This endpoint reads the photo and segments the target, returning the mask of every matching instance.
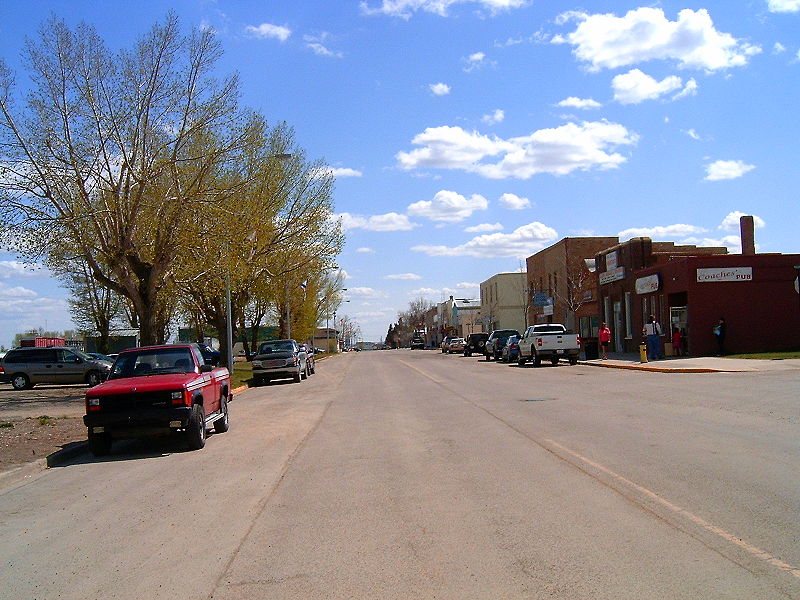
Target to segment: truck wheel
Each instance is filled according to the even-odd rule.
[[[520,367],[524,366],[526,361],[525,357],[520,354],[518,357],[517,362],[518,366],[520,366]]]
[[[186,439],[190,450],[197,450],[204,447],[206,437],[204,412],[201,405],[195,404],[192,408],[190,419],[187,425],[186,432]]]
[[[541,357],[539,356],[534,356],[533,359],[533,366],[536,367],[540,367],[541,365]]]
[[[86,382],[90,388],[91,387],[98,385],[102,382],[102,380],[99,372],[93,370],[88,373],[86,377]]]
[[[559,362],[559,358],[556,356],[555,356],[551,358],[551,363],[553,366],[557,366]]]
[[[293,376],[293,379],[295,383],[299,383],[302,379],[301,373],[299,367],[298,370]]]
[[[12,387],[16,390],[23,390],[32,387],[29,378],[24,374],[21,373],[13,375],[11,381]]]
[[[464,356],[467,357],[471,357],[471,352],[465,350],[464,352]]]
[[[87,436],[89,449],[94,456],[104,456],[109,454],[112,446],[112,439],[109,433],[93,433],[90,429]]]
[[[226,433],[229,429],[229,418],[227,402],[227,390],[223,390],[222,397],[220,401],[222,416],[213,423],[215,433]]]
[[[570,357],[569,360],[569,364],[573,366],[578,364],[578,358],[576,357]]]

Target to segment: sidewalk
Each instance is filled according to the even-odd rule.
[[[800,370],[800,359],[772,360],[741,359],[722,357],[667,357],[654,361],[642,363],[638,354],[610,353],[608,360],[595,359],[589,360],[579,360],[579,364],[599,367],[625,369],[669,373],[701,373],[724,372],[752,372]]]

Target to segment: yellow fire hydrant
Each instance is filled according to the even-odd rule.
[[[646,363],[648,362],[647,353],[647,347],[646,343],[640,343],[639,347],[640,355],[640,362],[642,363]]]

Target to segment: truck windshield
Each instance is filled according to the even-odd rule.
[[[166,348],[162,349],[150,349],[121,353],[113,366],[108,379],[112,379],[163,374],[168,373],[184,373],[195,372],[195,366],[189,348]]]
[[[292,341],[277,341],[273,342],[265,342],[259,347],[258,354],[266,354],[278,352],[290,352],[294,351],[294,347]]]

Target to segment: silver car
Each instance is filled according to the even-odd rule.
[[[60,384],[87,383],[90,387],[100,383],[107,378],[111,366],[110,362],[96,359],[76,349],[67,347],[23,347],[10,350],[3,358],[0,368],[0,381],[10,382],[15,390],[28,389],[39,383]]]
[[[294,340],[288,339],[286,340],[275,340],[262,343],[252,361],[252,367],[253,381],[256,386],[273,379],[286,378],[293,378],[296,383],[309,376],[309,363],[305,349]]]

